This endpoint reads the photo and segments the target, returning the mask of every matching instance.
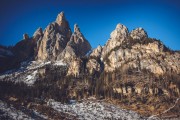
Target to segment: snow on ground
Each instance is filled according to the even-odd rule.
[[[8,104],[0,100],[0,113],[1,111],[0,115],[0,119],[3,118],[3,119],[8,117],[8,119],[17,120],[48,120],[48,116],[46,116],[40,113],[35,110],[29,110],[25,108],[22,109],[22,111],[18,110],[11,105],[6,105]]]
[[[5,103],[0,100],[0,110],[4,112],[4,114],[2,115],[7,116],[15,120],[34,120],[22,112],[18,110],[11,106],[9,106]]]
[[[68,64],[63,63],[65,62],[59,61],[55,61],[53,65],[60,66],[66,66]]]
[[[125,120],[139,120],[143,118],[135,112],[122,109],[112,104],[107,103],[100,101],[92,101],[88,100],[81,102],[83,103],[69,104],[62,104],[53,100],[49,100],[46,104],[55,110],[76,116],[78,116],[80,120],[84,119],[87,120],[102,120],[106,119],[117,120],[121,119]]]
[[[41,114],[35,110],[32,111],[38,116],[46,120],[48,120],[48,117],[42,114]]]
[[[27,76],[24,82],[29,85],[33,85],[36,80],[36,75],[38,71],[36,69],[33,73]]]
[[[44,62],[42,61],[33,61],[27,60],[29,61],[25,61],[21,63],[21,67],[18,69],[11,70],[4,72],[6,73],[0,74],[0,80],[8,80],[12,81],[10,80],[17,82],[24,82],[28,85],[33,85],[36,80],[36,74],[38,73],[38,69],[50,64],[57,66],[66,66],[66,64],[61,61],[56,61],[52,63],[51,61]]]

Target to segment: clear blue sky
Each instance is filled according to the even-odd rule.
[[[94,49],[99,44],[104,45],[108,39],[112,31],[118,23],[121,23],[128,27],[129,31],[135,28],[139,27],[143,27],[148,33],[149,37],[160,39],[164,44],[174,50],[180,50],[180,0],[0,0],[0,44],[5,45],[13,45],[22,39],[23,33],[28,33],[31,37],[35,30],[39,27],[45,28],[49,23],[55,21],[56,17],[59,12],[64,11],[66,17],[70,24],[72,30],[75,23],[79,25],[81,31],[91,44]]]

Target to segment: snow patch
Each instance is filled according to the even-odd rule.
[[[63,61],[55,61],[53,65],[58,66],[66,66],[68,64],[61,62]]]
[[[24,82],[29,85],[33,85],[36,80],[36,74],[38,73],[37,70],[35,71],[30,75],[27,76]]]

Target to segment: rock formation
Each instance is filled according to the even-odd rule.
[[[87,66],[86,66],[90,74],[95,74],[96,72],[100,72],[101,71],[101,67],[100,63],[97,63],[99,62],[95,59],[89,59],[87,63]]]
[[[103,49],[102,55],[105,66],[105,71],[111,71],[111,72],[118,68],[126,67],[126,69],[133,68],[140,70],[146,69],[155,74],[161,75],[168,71],[176,71],[178,74],[180,71],[180,66],[176,63],[179,63],[180,61],[178,60],[179,56],[179,54],[172,54],[168,52],[167,52],[163,49],[167,49],[161,42],[154,39],[148,38],[148,36],[146,32],[142,28],[138,28],[132,31],[128,37],[128,32],[126,27],[122,25],[118,24],[115,30],[111,33],[111,37],[110,38],[106,44]],[[171,57],[175,58],[175,62],[171,62],[169,61],[173,61],[168,58],[173,58]]]
[[[24,33],[26,34],[23,34],[23,39],[25,40],[29,39],[29,38],[28,34]]]
[[[98,47],[94,49],[90,55],[90,56],[95,57],[96,57],[100,58],[101,56],[101,52],[102,54],[103,47],[99,45]]]
[[[122,107],[135,110],[146,115],[158,114],[161,113],[172,105],[172,102],[179,98],[180,94],[180,52],[168,49],[161,41],[155,39],[149,38],[146,32],[143,28],[138,28],[129,33],[127,27],[119,23],[112,32],[108,41],[104,46],[99,46],[93,50],[91,50],[91,46],[81,32],[77,24],[74,25],[74,32],[72,33],[63,11],[57,17],[55,22],[50,23],[43,32],[42,28],[38,28],[32,37],[30,37],[26,34],[24,34],[23,40],[19,42],[13,47],[6,47],[0,46],[0,71],[1,73],[8,70],[16,68],[16,69],[0,75],[0,83],[1,93],[6,100],[9,94],[14,97],[17,97],[18,101],[25,104],[31,99],[36,98],[40,100],[44,103],[43,98],[46,100],[51,99],[58,100],[62,102],[66,102],[73,99],[78,101],[84,99],[85,101],[89,97],[96,97],[96,99],[103,99],[122,105]],[[173,114],[179,114],[179,107],[177,110],[173,110]],[[25,86],[25,84],[17,84],[22,82],[33,86]],[[13,82],[17,83],[15,87]],[[8,90],[12,87],[12,91]],[[23,91],[20,95],[19,91]]]
[[[107,54],[113,49],[117,46],[120,46],[125,39],[127,38],[129,33],[128,34],[128,29],[126,28],[127,27],[121,24],[117,24],[116,29],[111,33],[110,38],[107,42],[103,49],[102,53],[102,57],[103,57]]]
[[[78,58],[74,58],[71,63],[69,67],[67,75],[71,75],[75,77],[78,77],[79,76],[81,71],[80,72],[82,64],[82,60]]]
[[[37,41],[41,40],[43,36],[43,32],[42,28],[38,28],[34,33],[33,35],[33,39],[35,39]]]
[[[69,42],[68,42],[66,47],[62,53],[60,57],[61,58],[68,60],[70,60],[77,57],[81,57],[85,56],[87,52],[91,50],[91,46],[87,40],[85,38],[82,33],[81,33],[79,28],[77,24],[75,24],[74,27],[74,32],[71,37]]]
[[[43,36],[41,41],[40,39],[40,44],[38,48],[37,59],[40,60],[58,60],[65,59],[71,61],[73,58],[80,57],[84,56],[91,48],[91,46],[80,31],[80,30],[77,24],[74,25],[74,33],[72,34],[68,23],[65,17],[64,12],[61,12],[57,17],[55,22],[49,24],[45,30]]]
[[[70,38],[71,34],[71,30],[63,12],[61,12],[57,17],[56,21],[54,22],[49,24],[46,28],[44,32],[44,35],[41,41],[38,52],[37,57],[38,60],[56,60],[58,55],[62,52]]]
[[[142,40],[140,39],[148,38],[148,36],[146,32],[143,28],[138,28],[134,30],[130,33],[130,35],[133,39],[137,39]]]

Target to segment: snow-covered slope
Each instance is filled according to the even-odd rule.
[[[2,113],[0,115],[0,119],[4,117],[8,118],[8,119],[12,118],[10,119],[17,120],[34,120],[22,112],[18,110],[11,106],[9,106],[5,103],[0,100],[0,110]]]
[[[6,72],[2,74],[0,74],[0,80],[12,81],[16,83],[17,82],[23,82],[30,86],[33,85],[36,80],[37,80],[38,76],[37,73],[38,75],[38,69],[45,67],[46,65],[50,65],[51,64],[53,66],[66,66],[66,64],[61,61],[57,61],[53,63],[50,61],[45,62],[39,61],[26,61],[21,63],[21,67],[18,69],[11,70]]]
[[[62,104],[53,100],[49,100],[47,104],[54,109],[60,112],[64,112],[68,114],[70,114],[76,116],[81,120],[121,120],[119,119],[126,120],[137,120],[143,119],[141,116],[136,113],[135,112],[122,109],[112,104],[109,104],[101,101],[91,100],[84,100],[83,102],[74,104]]]
[[[47,120],[48,118],[47,116],[43,115],[35,110],[34,110],[29,111],[25,109],[27,108],[21,109],[23,110],[18,110],[11,105],[9,105],[6,103],[0,100],[0,120]]]

